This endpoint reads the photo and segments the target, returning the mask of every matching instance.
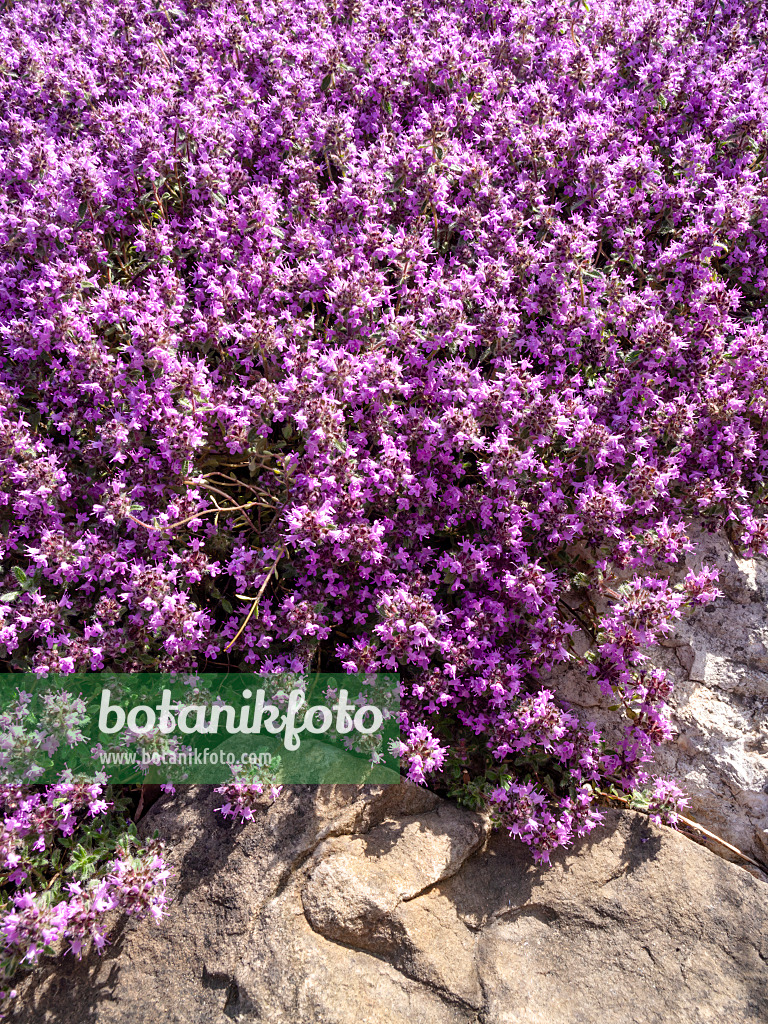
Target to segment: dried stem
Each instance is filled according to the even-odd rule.
[[[765,872],[765,867],[757,862],[734,846],[694,821],[678,813],[677,814],[678,820],[688,826],[700,832],[709,838],[740,857],[760,870]],[[597,794],[609,800],[619,801],[625,804],[629,804],[629,800],[625,797],[607,793],[601,790],[596,790]]]
[[[232,506],[224,508],[218,507],[209,508],[196,513],[179,521],[161,526],[157,526],[140,521],[130,514],[126,513],[126,517],[132,521],[152,531],[161,532],[183,525],[201,517],[206,514],[214,513],[242,511],[255,506],[259,502],[253,501],[241,506]]]
[[[277,556],[258,592],[246,617],[242,625],[229,644],[225,647],[225,651],[229,651],[237,640],[245,630],[251,618],[258,608],[259,602],[265,590],[268,583],[276,569],[280,559],[285,553],[287,549],[283,546]]]

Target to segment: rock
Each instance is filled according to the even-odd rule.
[[[449,900],[436,896],[426,901],[417,899],[437,884],[454,875],[485,838],[481,820],[443,802],[434,813],[380,825],[363,837],[344,837],[324,843],[313,855],[309,878],[302,890],[302,905],[309,925],[326,938],[385,956],[406,975],[456,995],[479,1008],[482,996],[472,954],[474,936],[457,918]]]
[[[693,530],[690,535],[696,547],[672,578],[682,579],[688,569],[705,564],[719,568],[722,597],[712,604],[697,607],[651,655],[652,662],[665,669],[676,685],[671,701],[671,720],[677,733],[676,741],[660,748],[656,757],[656,773],[671,776],[682,785],[691,799],[690,816],[748,855],[768,864],[764,835],[768,827],[768,560],[737,558],[726,537]],[[595,721],[608,737],[615,738],[618,719],[592,680],[571,667],[553,672],[550,683],[584,721]]]
[[[707,650],[694,650],[694,655],[693,660],[690,666],[687,670],[689,679],[700,682],[705,682],[706,678],[707,658]]]
[[[23,983],[12,1020],[37,1024],[232,1024],[632,1024],[757,1024],[768,1019],[768,885],[672,831],[656,828],[638,813],[609,811],[605,826],[570,851],[558,851],[550,867],[535,867],[527,848],[503,835],[489,835],[484,820],[411,785],[386,787],[294,787],[249,825],[232,827],[219,821],[211,791],[192,790],[161,799],[148,814],[143,827],[161,831],[177,869],[171,913],[159,927],[146,921],[127,923],[103,957],[47,962]]]

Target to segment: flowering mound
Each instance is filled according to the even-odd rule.
[[[652,746],[665,737],[668,682],[642,655],[686,605],[715,597],[714,575],[703,570],[675,589],[664,571],[685,553],[690,522],[726,527],[742,550],[766,553],[765,476],[768,459],[768,342],[765,323],[768,129],[768,19],[758,2],[595,0],[588,5],[507,0],[306,0],[286,2],[67,4],[21,0],[6,9],[0,27],[4,193],[0,199],[0,420],[3,571],[0,654],[8,668],[60,672],[237,665],[255,670],[398,670],[402,678],[402,756],[410,776],[493,805],[499,821],[532,845],[538,857],[593,827],[597,789],[643,787]],[[611,750],[540,682],[551,666],[569,657],[576,628],[592,639],[584,665],[626,721],[624,741]],[[645,799],[674,805],[678,792],[660,779]]]
[[[123,813],[114,814],[115,805],[105,800],[103,785],[63,783],[45,788],[45,792],[31,793],[28,788],[4,786],[0,789],[0,911],[0,985],[13,975],[18,967],[36,963],[41,953],[57,946],[78,955],[91,940],[99,951],[106,945],[105,918],[112,909],[129,915],[163,917],[166,904],[165,885],[169,872],[156,841],[141,842],[132,823],[127,827]],[[0,991],[0,1007],[15,992]],[[12,885],[17,891],[9,896]]]

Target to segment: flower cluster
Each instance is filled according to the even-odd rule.
[[[391,751],[395,756],[399,757],[406,767],[408,778],[420,784],[426,784],[428,776],[441,768],[445,760],[447,751],[446,747],[440,745],[439,741],[425,725],[415,725],[408,731],[407,741],[397,740],[391,741]]]
[[[767,551],[768,345],[765,305],[768,276],[768,14],[759,0],[591,0],[589,5],[548,0],[195,0],[58,3],[17,0],[0,23],[0,553],[0,658],[9,669],[58,672],[229,667],[265,672],[396,670],[402,675],[401,724],[408,771],[420,783],[431,769],[477,780],[489,767],[510,773],[505,820],[542,855],[594,825],[593,789],[612,776],[628,791],[648,781],[643,766],[666,733],[667,682],[645,664],[645,651],[691,603],[716,596],[706,571],[675,590],[665,573],[685,555],[692,521],[723,529],[744,552]],[[616,750],[559,704],[542,681],[557,663],[576,657],[575,630],[591,639],[584,665],[629,724]]]
[[[165,891],[169,871],[157,841],[140,842],[133,825],[125,820],[123,810],[108,800],[103,784],[64,782],[45,787],[0,786],[0,984],[11,980],[18,968],[35,964],[42,952],[69,951],[79,957],[91,941],[100,952],[106,946],[107,913],[115,910],[139,916],[147,914],[159,922],[168,903]],[[4,998],[13,993],[0,993],[0,1009]]]
[[[630,807],[647,813],[655,824],[666,824],[676,828],[678,824],[680,814],[690,802],[683,792],[672,780],[654,777],[651,784],[633,793],[629,803]]]
[[[23,690],[0,714],[0,780],[11,778],[33,781],[44,773],[45,765],[61,746],[70,747],[85,739],[82,728],[87,719],[85,701],[61,690],[41,694],[39,715],[35,715],[32,709],[32,695]]]
[[[266,806],[277,799],[283,787],[277,784],[281,765],[281,760],[279,756],[272,759],[269,765],[253,766],[235,766],[231,768],[233,776],[232,781],[216,788],[215,792],[224,796],[225,802],[217,809],[224,818],[231,817],[245,822],[253,820],[255,810]]]
[[[509,781],[505,786],[495,788],[491,794],[492,818],[496,824],[506,827],[511,835],[532,846],[537,860],[548,862],[550,851],[558,846],[570,844],[575,838],[584,836],[602,820],[601,815],[592,805],[592,794],[588,787],[583,787],[572,797],[563,797],[555,804],[547,793],[533,783],[521,784]]]

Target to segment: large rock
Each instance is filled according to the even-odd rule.
[[[171,842],[171,857],[178,867],[171,913],[161,926],[129,922],[103,958],[48,962],[23,985],[13,1019],[36,1024],[232,1024],[626,1024],[701,1024],[726,1020],[733,1024],[763,1024],[768,1018],[768,885],[670,830],[654,828],[640,815],[610,811],[605,826],[570,852],[560,851],[549,868],[534,866],[528,850],[504,835],[489,835],[482,819],[409,785],[386,787],[295,787],[251,824],[233,828],[219,820],[210,791],[193,790],[159,801],[145,821]]]
[[[651,656],[653,662],[666,670],[676,684],[670,705],[676,739],[658,750],[655,770],[676,779],[691,797],[691,817],[761,863],[768,863],[768,562],[764,559],[740,559],[724,536],[693,531],[695,550],[687,558],[687,567],[718,566],[723,596],[713,603],[697,608]],[[552,674],[553,686],[584,720],[595,721],[609,737],[615,732],[616,716],[594,682],[581,671],[565,667]],[[686,571],[681,568],[672,577],[682,579]]]

